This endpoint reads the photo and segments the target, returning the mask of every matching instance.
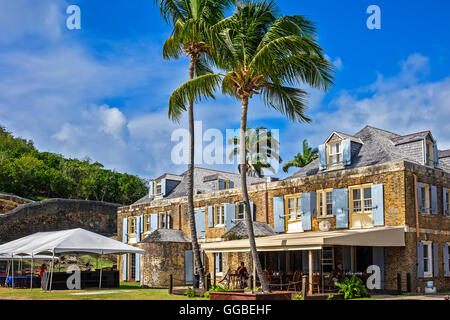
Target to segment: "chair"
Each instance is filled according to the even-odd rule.
[[[313,273],[312,282],[312,292],[313,294],[316,289],[318,294],[319,292],[320,294],[320,275],[317,273]]]
[[[291,281],[288,282],[288,289],[286,290],[290,291],[292,287],[295,290],[293,291],[297,291],[297,287],[300,288],[300,283],[299,283],[301,279],[302,275],[301,271],[300,270],[296,270],[294,273],[294,274]]]

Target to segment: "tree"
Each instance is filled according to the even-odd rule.
[[[305,114],[307,91],[293,87],[305,83],[311,87],[326,90],[332,83],[332,65],[325,57],[322,49],[317,42],[317,36],[313,23],[302,16],[278,16],[277,9],[273,1],[248,1],[239,5],[232,16],[218,24],[222,45],[216,48],[216,56],[217,65],[227,72],[203,75],[185,82],[172,95],[169,104],[173,117],[179,117],[187,102],[195,99],[198,100],[205,97],[214,97],[214,93],[220,85],[223,93],[236,98],[241,102],[240,140],[245,141],[249,101],[256,95],[261,95],[264,104],[284,114],[288,119],[298,122],[311,122]],[[247,173],[245,144],[240,144],[240,171],[246,224],[253,262],[264,291],[270,293],[270,288],[265,280],[260,261],[257,253],[247,187]]]
[[[255,129],[248,127],[246,131],[245,147],[247,154],[247,158],[246,162],[247,166],[247,175],[253,177],[257,176],[262,178],[264,175],[263,169],[267,169],[275,174],[275,170],[270,162],[273,158],[281,164],[282,160],[278,153],[279,147],[279,142],[272,136],[272,132],[267,130],[267,128],[261,126]],[[231,161],[235,156],[239,154],[240,137],[233,137],[226,142],[229,144],[235,146],[228,156]]]
[[[304,139],[303,142],[303,152],[296,155],[295,154],[294,160],[285,163],[283,167],[283,171],[287,173],[288,173],[289,168],[294,167],[296,167],[303,168],[314,160],[318,158],[318,149],[309,147],[307,140],[308,139]]]
[[[213,33],[212,26],[223,19],[225,10],[233,2],[230,0],[154,0],[159,6],[161,14],[165,21],[172,24],[174,28],[172,34],[165,42],[163,48],[163,56],[165,59],[178,58],[184,53],[189,59],[189,79],[192,80],[197,76],[212,73],[210,64],[214,62],[211,58],[214,49],[214,41],[219,37]],[[194,209],[194,107],[195,99],[191,98],[187,102],[188,119],[190,138],[190,143],[187,180],[187,188],[188,210],[190,229],[195,262],[196,270],[200,277],[201,284],[203,283],[204,273],[196,231]],[[171,110],[169,107],[169,117],[171,117]],[[184,104],[184,110],[187,110]]]

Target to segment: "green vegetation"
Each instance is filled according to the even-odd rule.
[[[70,291],[58,291],[46,292],[39,288],[31,290],[29,289],[20,289],[0,288],[0,300],[8,299],[9,300],[101,300],[183,300],[191,299],[202,300],[206,299],[199,297],[190,298],[182,295],[169,295],[167,289],[148,289],[140,288],[138,283],[122,283],[119,289],[113,289]]]
[[[302,153],[297,153],[299,154],[295,155],[294,160],[285,163],[283,167],[283,171],[287,173],[291,167],[295,167],[302,168],[304,167],[313,161],[318,158],[318,149],[309,147],[307,140],[308,139],[304,139],[302,145],[303,143],[303,149]]]
[[[368,291],[363,282],[361,279],[354,275],[350,278],[348,278],[344,279],[344,281],[340,283],[336,283],[336,286],[340,288],[339,293],[344,293],[344,298],[346,299],[363,298],[368,296]]]
[[[303,296],[301,293],[297,295],[292,298],[292,300],[304,300],[303,297]]]
[[[63,198],[93,200],[125,204],[131,204],[145,195],[148,191],[145,180],[135,176],[104,169],[101,163],[93,162],[89,159],[82,160],[74,159],[67,159],[60,155],[47,152],[40,152],[34,147],[33,142],[15,137],[4,128],[0,126],[0,191],[17,195],[39,201],[50,198]]]
[[[188,297],[189,298],[194,298],[195,296],[195,291],[192,287],[188,287],[184,293],[184,295]]]

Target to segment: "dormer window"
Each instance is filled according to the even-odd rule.
[[[342,142],[343,141],[339,141],[337,142],[333,142],[328,144],[327,147],[327,158],[328,156],[327,162],[330,166],[331,165],[342,163],[343,159]]]
[[[162,183],[161,181],[157,181],[156,184],[156,195],[161,195],[162,191]]]
[[[435,160],[434,153],[434,146],[433,142],[429,141],[426,141],[426,165],[433,166],[434,166]]]

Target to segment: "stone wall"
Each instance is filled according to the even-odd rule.
[[[2,214],[12,210],[16,208],[21,205],[33,202],[32,200],[27,199],[14,195],[10,194],[0,193],[0,214]]]
[[[120,205],[109,203],[92,201],[61,199],[53,199],[44,201],[31,203],[20,206],[0,216],[0,243],[4,243],[10,241],[38,232],[56,231],[77,228],[81,228],[107,236],[112,236],[116,234],[117,230],[117,209]]]

